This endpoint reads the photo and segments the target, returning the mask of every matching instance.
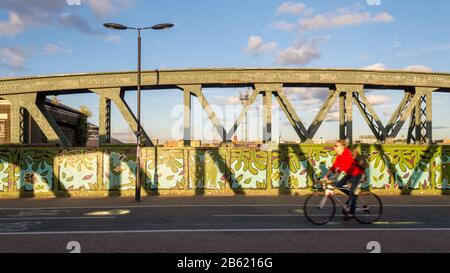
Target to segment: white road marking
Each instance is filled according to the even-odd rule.
[[[298,214],[227,214],[219,214],[215,215],[211,215],[214,217],[302,217]]]
[[[303,207],[303,202],[299,202],[299,204],[241,204],[200,204],[194,205],[190,204],[168,205],[140,205],[118,206],[96,206],[98,207],[91,206],[81,207],[83,206],[75,207],[51,207],[29,208],[0,208],[0,211],[21,210],[42,210],[49,209],[53,210],[62,209],[106,209],[139,208],[177,208],[200,207]],[[383,207],[450,207],[450,204],[446,205],[414,205],[410,204],[406,205],[393,205],[395,204],[387,205],[384,204]]]
[[[117,217],[113,216],[109,216],[111,217],[31,217],[33,218],[27,217],[28,218],[22,217],[14,217],[0,218],[0,221],[15,220],[61,220],[80,219],[114,219]]]
[[[17,217],[36,216],[53,216],[61,214],[67,214],[71,212],[71,210],[66,210],[68,209],[64,210],[25,210],[21,211],[18,213],[7,215],[9,217]]]
[[[232,232],[353,232],[359,232],[357,231],[366,232],[380,232],[387,231],[391,232],[395,231],[402,232],[425,231],[429,232],[432,231],[445,231],[450,232],[450,228],[301,228],[299,229],[183,229],[161,230],[132,230],[98,231],[66,231],[44,232],[0,232],[0,236],[4,235],[8,236],[15,235],[63,235],[86,234],[125,234],[156,233],[209,233]]]

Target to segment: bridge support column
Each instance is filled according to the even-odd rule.
[[[264,116],[263,125],[263,143],[270,143],[272,140],[272,94],[277,92],[282,89],[282,85],[278,84],[256,84],[255,87],[257,91],[263,95],[263,118]]]
[[[353,122],[352,123],[353,116],[353,103],[352,105],[353,97],[353,92],[359,89],[360,87],[348,85],[336,85],[337,92],[339,92],[339,112],[340,134],[340,139],[345,140],[352,144],[353,140],[352,128]]]
[[[34,93],[29,94],[11,95],[2,96],[2,98],[11,101],[11,144],[23,144],[29,142],[29,135],[28,130],[29,118],[28,114],[31,115],[47,139],[48,143],[54,143],[64,147],[70,147],[71,143],[61,130],[51,114],[47,110],[45,107],[45,95]]]
[[[414,143],[417,144],[432,144],[432,92],[436,89],[428,88],[416,88],[415,92],[419,99],[415,106],[410,117],[410,125],[409,123],[407,142],[410,144]]]
[[[411,143],[413,142],[418,143],[432,143],[432,109],[431,102],[432,92],[436,90],[435,88],[427,88],[417,87],[417,88],[406,90],[402,101],[394,113],[387,126],[386,127],[386,131],[388,136],[387,141],[388,143],[392,143],[395,139],[409,116],[411,120],[409,128],[407,141]],[[422,109],[422,103],[427,109]],[[412,115],[413,109],[414,113]]]
[[[30,142],[29,127],[29,114],[27,110],[23,108],[17,103],[11,102],[10,113],[10,144],[26,144]]]
[[[191,108],[192,105],[191,100],[191,96],[192,94],[188,87],[184,87],[183,89],[184,99],[184,110],[183,115],[184,119],[183,128],[183,132],[184,146],[186,147],[190,147],[191,145],[191,119],[192,121]]]
[[[111,100],[104,96],[100,96],[99,101],[100,99],[99,120],[99,144],[104,144],[111,143]]]
[[[101,108],[105,110],[99,114],[104,116],[99,120],[104,122],[100,123],[105,126],[104,133],[107,134],[107,120],[106,116],[107,110],[107,100],[113,101],[130,127],[133,131],[137,137],[137,126],[138,128],[137,120],[135,116],[132,112],[128,105],[125,101],[124,97],[125,93],[121,88],[107,88],[105,89],[91,89],[91,91],[97,93],[101,97],[100,102],[102,105],[102,100],[105,107]],[[154,145],[142,126],[141,127],[141,139],[143,144],[147,146],[152,146]]]

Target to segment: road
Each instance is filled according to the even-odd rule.
[[[381,252],[396,252],[400,253],[419,252],[450,252],[450,196],[383,196],[384,214],[378,223],[371,225],[363,225],[354,221],[344,222],[341,215],[337,215],[334,220],[325,226],[316,226],[306,221],[301,208],[305,197],[291,196],[263,197],[235,196],[231,197],[217,197],[198,196],[194,197],[146,197],[138,204],[132,198],[74,199],[57,198],[53,199],[0,200],[0,252],[57,252],[68,253],[68,243],[74,241],[79,243],[81,252],[118,252],[237,253],[296,253],[319,252],[369,252],[367,245],[373,240],[380,244]]]

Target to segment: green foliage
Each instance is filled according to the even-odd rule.
[[[83,105],[79,109],[82,114],[82,116],[80,117],[76,132],[76,141],[77,146],[82,146],[82,147],[86,146],[86,145],[88,138],[88,126],[89,126],[88,122],[88,118],[92,117],[92,113],[88,107]]]
[[[87,119],[91,117],[92,117],[93,114],[92,113],[88,107],[84,105],[82,106],[81,106],[79,110],[80,110],[81,113],[85,116],[86,116]]]

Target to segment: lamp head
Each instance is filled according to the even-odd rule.
[[[102,24],[106,27],[111,29],[120,30],[125,30],[129,28],[125,26],[120,24],[112,23],[104,23],[106,24]]]

